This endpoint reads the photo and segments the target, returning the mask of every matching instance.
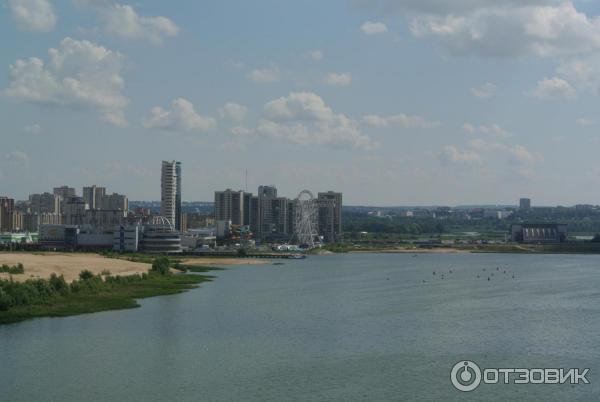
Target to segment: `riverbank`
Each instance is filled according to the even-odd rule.
[[[577,243],[541,244],[467,244],[445,245],[390,245],[384,246],[376,245],[372,246],[368,245],[348,245],[338,246],[328,249],[335,253],[404,253],[415,254],[438,253],[493,253],[534,254],[600,254],[600,243],[582,242]]]
[[[187,257],[181,259],[181,264],[189,266],[212,266],[235,265],[259,265],[266,264],[267,261],[259,259],[250,258],[246,258],[218,257],[204,257],[201,256],[197,257],[189,258]]]
[[[63,317],[109,310],[124,309],[140,307],[136,300],[156,296],[176,294],[198,287],[200,283],[211,281],[213,277],[209,275],[187,274],[172,274],[162,275],[151,272],[147,274],[118,277],[93,277],[87,280],[74,281],[69,286],[65,281],[61,291],[56,289],[56,285],[52,281],[40,280],[32,280],[28,282],[14,284],[23,288],[18,290],[12,289],[19,298],[30,297],[40,297],[43,301],[9,307],[6,311],[0,311],[0,325],[7,324],[40,317]],[[8,292],[0,287],[0,296],[6,296]],[[6,280],[3,285],[11,286]],[[24,287],[31,282],[29,289]]]

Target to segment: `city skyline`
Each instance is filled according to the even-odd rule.
[[[161,174],[155,160],[177,160],[186,165],[184,200],[211,200],[214,189],[226,187],[244,189],[247,169],[249,189],[275,182],[282,193],[294,194],[305,188],[341,191],[347,205],[411,205],[512,204],[521,197],[531,197],[537,205],[597,204],[600,199],[600,165],[595,152],[598,141],[597,103],[600,84],[600,4],[585,1],[463,2],[360,0],[297,3],[220,1],[169,3],[152,0],[133,4],[104,1],[9,0],[0,7],[0,71],[0,112],[3,146],[0,156],[0,190],[15,199],[66,183],[79,188],[94,182],[139,200],[160,200],[155,178]]]

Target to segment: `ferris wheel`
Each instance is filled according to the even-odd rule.
[[[317,202],[312,193],[308,190],[302,190],[295,200],[294,210],[295,216],[294,236],[299,245],[305,245],[312,249],[315,245],[315,240],[318,236],[317,224],[318,218],[318,209]]]

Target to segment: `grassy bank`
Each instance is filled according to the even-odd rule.
[[[19,283],[8,281],[0,281],[0,325],[16,322],[38,317],[58,317],[82,314],[108,310],[132,308],[140,306],[135,299],[180,293],[196,287],[203,282],[212,280],[213,276],[194,274],[178,274],[151,272],[141,275],[119,276],[114,277],[110,276],[93,275],[87,271],[82,271],[79,280],[67,284],[62,277],[53,276],[48,280],[37,279]],[[203,267],[202,273],[209,271],[211,267]]]

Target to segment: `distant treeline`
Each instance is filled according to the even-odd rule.
[[[343,229],[344,233],[353,232],[388,233],[406,234],[415,235],[430,233],[445,233],[446,230],[443,222],[432,218],[410,218],[392,217],[386,218],[367,216],[363,214],[345,213],[343,219]]]
[[[483,232],[508,232],[512,224],[527,222],[553,222],[567,224],[567,228],[570,233],[589,233],[593,234],[600,233],[600,216],[587,217],[575,216],[569,216],[565,214],[552,214],[545,217],[539,214],[534,214],[522,216],[517,215],[501,220],[493,218],[464,219],[446,218],[386,216],[382,217],[371,216],[360,213],[345,212],[342,219],[344,233],[357,233],[361,232],[378,233],[391,233],[405,235],[441,234],[472,231]]]

